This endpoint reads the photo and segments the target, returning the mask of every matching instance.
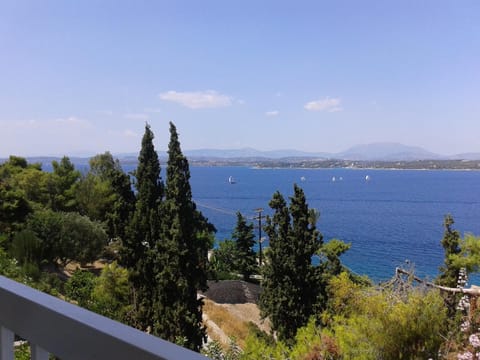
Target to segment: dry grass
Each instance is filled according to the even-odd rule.
[[[229,337],[235,337],[238,345],[242,348],[245,346],[245,341],[248,335],[248,329],[247,322],[242,320],[238,317],[234,315],[221,305],[217,304],[211,300],[205,299],[203,311],[208,317],[214,323]]]

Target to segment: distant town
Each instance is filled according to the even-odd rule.
[[[343,160],[329,159],[325,160],[311,159],[267,159],[263,160],[233,159],[198,160],[192,159],[190,161],[193,166],[247,166],[259,168],[296,168],[317,169],[340,168],[363,169],[422,170],[480,170],[480,160],[420,160],[398,161],[385,161]]]

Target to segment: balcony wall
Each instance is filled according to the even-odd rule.
[[[153,360],[165,359],[206,360],[204,356],[99,315],[1,276],[0,277],[0,360],[13,360],[13,349],[14,333],[29,341],[32,351],[32,360],[46,360],[51,353],[64,360],[111,359],[138,359]]]

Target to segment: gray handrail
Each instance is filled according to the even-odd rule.
[[[137,359],[154,360],[165,359],[206,360],[205,356],[194,352],[89,311],[4,277],[0,275],[0,327],[8,329],[43,349],[65,360],[108,359]]]

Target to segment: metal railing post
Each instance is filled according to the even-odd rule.
[[[39,346],[34,344],[32,344],[30,345],[31,353],[31,360],[48,360],[49,358],[49,353],[45,350]]]
[[[0,326],[0,360],[13,360],[14,358],[14,333],[10,330],[2,326]]]

